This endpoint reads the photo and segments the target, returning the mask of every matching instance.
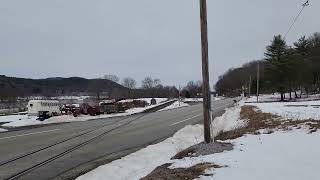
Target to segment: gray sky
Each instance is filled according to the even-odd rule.
[[[199,9],[198,0],[77,0],[0,0],[0,74],[11,76],[38,78],[61,76],[62,77],[79,76],[89,78],[101,77],[105,74],[115,74],[121,77],[131,76],[139,82],[146,76],[150,76],[160,78],[164,84],[173,85],[185,84],[188,80],[196,80],[201,79]],[[301,7],[303,0],[208,0],[208,16],[210,67],[210,78],[212,83],[230,67],[236,67],[251,60],[262,58],[266,46],[275,34],[284,34]],[[308,35],[320,30],[320,1],[311,0],[311,5],[307,7],[293,29],[287,37],[289,44],[303,35]]]

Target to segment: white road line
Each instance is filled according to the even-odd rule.
[[[192,119],[198,117],[202,115],[203,114],[198,114],[198,115],[188,118],[178,122],[172,124],[169,126],[173,126],[181,123]]]
[[[4,139],[8,139],[18,137],[27,136],[37,134],[39,134],[51,132],[61,130],[59,129],[52,129],[54,130],[43,131],[31,133],[18,135],[5,137],[0,138],[0,140]]]
[[[183,120],[172,124],[169,126],[173,126],[181,123],[192,119],[198,117],[202,115],[202,113],[197,115]],[[214,106],[213,104],[214,109],[212,110],[217,110],[223,107],[224,108],[229,105],[227,104],[220,106]]]

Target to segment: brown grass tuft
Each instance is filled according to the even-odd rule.
[[[186,157],[191,157],[194,152],[195,154],[196,149],[196,145],[195,145],[193,146],[192,146],[186,149],[179,152],[173,157],[170,159],[182,159]]]
[[[192,180],[202,175],[206,175],[207,176],[212,174],[205,174],[205,170],[207,169],[214,168],[221,168],[225,166],[223,166],[212,163],[201,163],[193,166],[189,168],[179,168],[173,169],[167,168],[172,164],[168,163],[158,167],[150,173],[150,174],[143,178],[140,179],[143,180]]]

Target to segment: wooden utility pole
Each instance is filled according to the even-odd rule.
[[[260,71],[259,63],[258,61],[257,68],[257,90],[256,94],[257,98],[257,103],[259,100],[259,85]]]
[[[179,84],[179,98],[178,96],[179,100],[179,108],[181,105],[181,86]]]
[[[248,91],[249,89],[248,95],[249,93],[249,99],[251,96],[251,76],[250,74],[249,80],[249,84]]]
[[[206,0],[200,0],[200,12],[201,32],[201,36],[202,56],[202,72],[203,84],[202,89],[203,103],[203,107],[204,127],[204,139],[205,143],[209,143],[212,142],[211,134],[211,130],[210,125],[211,127],[210,108],[210,99],[209,80],[208,59],[208,48],[207,17],[207,13]]]

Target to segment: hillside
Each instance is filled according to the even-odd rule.
[[[77,77],[64,78],[58,77],[43,79],[29,79],[23,78],[9,77],[2,75],[0,77],[0,98],[4,99],[9,98],[31,96],[39,96],[37,95],[46,96],[71,95],[80,94],[89,94],[96,95],[102,93],[109,93],[109,95],[113,92],[122,93],[126,93],[128,89],[112,81],[105,79],[88,79]]]

